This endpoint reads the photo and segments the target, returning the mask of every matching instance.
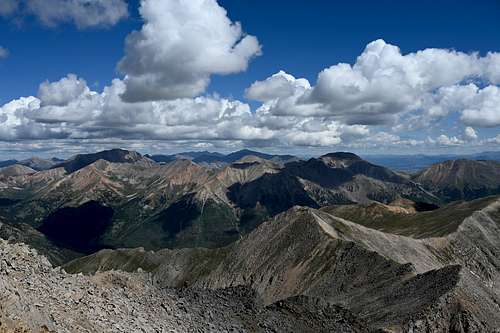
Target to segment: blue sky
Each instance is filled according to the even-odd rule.
[[[226,0],[220,2],[228,11],[231,17],[242,22],[248,32],[258,36],[264,47],[264,55],[255,60],[247,73],[214,80],[214,89],[227,89],[227,82],[231,81],[230,87],[236,84],[240,92],[252,82],[267,77],[281,69],[285,70],[296,76],[304,77],[315,82],[318,73],[324,68],[340,62],[352,63],[369,42],[381,38],[400,47],[403,54],[431,47],[456,49],[466,52],[478,51],[482,53],[500,50],[498,35],[500,31],[500,1],[396,1],[392,0],[372,1],[326,1],[322,0],[304,1]]]
[[[263,45],[264,56],[256,58],[246,73],[214,78],[210,90],[242,99],[244,89],[256,80],[260,80],[284,69],[296,76],[305,77],[314,82],[319,71],[338,62],[353,63],[368,42],[381,38],[400,47],[404,54],[430,47],[458,49],[465,52],[478,51],[482,53],[500,50],[498,35],[500,28],[500,1],[421,1],[415,2],[387,1],[335,1],[319,0],[309,1],[297,0],[282,1],[248,0],[226,0],[218,2],[225,8],[232,19],[241,22],[247,32],[257,36]],[[130,18],[110,28],[80,30],[70,23],[53,29],[42,26],[31,18],[24,24],[19,26],[6,19],[0,20],[0,41],[10,49],[11,57],[0,63],[0,76],[2,87],[0,91],[0,104],[20,96],[35,94],[40,83],[45,80],[56,81],[70,72],[86,78],[89,83],[96,83],[101,87],[117,76],[116,65],[123,55],[124,39],[133,29],[140,29],[142,23],[137,10],[139,1],[129,1]]]
[[[354,64],[370,42],[383,39],[386,44],[399,47],[402,56],[429,48],[460,51],[467,55],[477,51],[478,64],[490,52],[500,52],[498,37],[500,29],[500,1],[354,1],[342,2],[321,0],[305,1],[213,0],[213,5],[227,9],[228,20],[241,22],[242,30],[241,39],[248,35],[256,37],[261,54],[254,48],[237,60],[246,64],[230,66],[215,64],[221,68],[211,72],[204,69],[195,88],[182,89],[186,94],[149,91],[155,87],[160,91],[172,75],[172,66],[161,62],[165,75],[158,77],[148,91],[134,92],[129,102],[131,113],[148,112],[151,105],[160,101],[179,114],[188,112],[185,108],[177,109],[180,99],[202,98],[237,101],[253,113],[272,101],[249,97],[245,92],[255,81],[263,81],[282,70],[296,78],[305,78],[316,91],[318,73],[340,63]],[[398,119],[387,122],[377,119],[376,124],[346,118],[344,110],[336,110],[337,101],[322,102],[329,111],[315,113],[306,121],[304,115],[267,107],[275,122],[287,123],[294,116],[293,126],[299,130],[290,133],[275,129],[264,120],[241,118],[234,120],[242,129],[237,133],[228,133],[226,128],[206,136],[185,133],[186,127],[192,126],[192,131],[199,131],[191,120],[181,124],[164,123],[163,129],[153,128],[150,136],[145,127],[124,130],[118,125],[87,119],[74,122],[73,115],[54,120],[54,110],[41,110],[51,117],[34,115],[35,109],[25,114],[26,122],[33,123],[34,130],[6,127],[0,138],[6,147],[2,155],[30,153],[39,150],[71,152],[105,147],[105,142],[144,150],[171,151],[190,149],[228,150],[250,146],[264,150],[315,151],[320,152],[341,149],[387,153],[440,152],[467,152],[498,149],[500,116],[494,116],[500,109],[486,110],[478,90],[475,105],[459,105],[462,109],[447,111],[445,116],[434,118],[418,128],[404,123],[410,116],[418,117],[433,106],[425,105],[397,115]],[[100,94],[116,78],[123,80],[126,75],[139,70],[133,60],[140,56],[147,60],[147,55],[138,55],[139,49],[125,51],[125,38],[134,30],[141,31],[142,26],[150,20],[138,11],[139,1],[128,1],[128,14],[112,22],[105,17],[97,24],[81,23],[78,17],[65,17],[56,12],[56,6],[64,6],[65,0],[50,0],[45,7],[30,8],[25,0],[5,0],[19,3],[19,9],[3,15],[0,5],[0,46],[8,51],[8,56],[0,60],[0,106],[24,96],[40,97],[39,87],[42,82],[54,83],[72,73],[85,82],[89,90]],[[479,88],[498,85],[494,75],[481,69],[481,74],[465,73],[458,81],[430,87],[426,94],[441,88],[463,86],[474,81]],[[165,20],[182,5],[182,0],[164,0],[172,5],[161,9],[155,15]],[[199,108],[190,107],[190,113],[216,112],[204,102]],[[63,112],[84,113],[95,111],[73,106]],[[204,50],[210,46],[210,38],[204,38],[199,48],[202,60]],[[159,29],[179,29],[180,20]],[[118,64],[125,57],[131,62],[120,70]],[[465,127],[473,128],[475,134],[466,139]],[[479,120],[483,115],[492,113],[487,123]],[[166,54],[177,51],[168,49],[151,55]],[[57,107],[72,106],[66,99],[63,104],[57,102]],[[464,115],[463,110],[470,108],[478,112]],[[125,85],[126,93],[133,83],[133,77]],[[374,138],[382,142],[375,146],[368,144]],[[397,112],[384,110],[382,114],[394,116]],[[152,71],[143,68],[142,77]],[[177,125],[183,126],[182,134],[176,135],[179,131]],[[208,75],[210,84],[201,83]],[[395,142],[390,145],[383,144],[388,139]],[[198,47],[185,42],[189,49]],[[443,98],[434,94],[424,97]],[[408,140],[418,141],[409,146]],[[117,3],[125,0],[109,0]]]

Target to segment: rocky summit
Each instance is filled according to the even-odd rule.
[[[432,192],[446,200],[451,201],[464,199],[468,200],[479,197],[490,195],[500,194],[500,162],[495,161],[481,160],[476,161],[472,160],[462,160],[452,160],[432,165],[416,174],[413,178],[416,181],[431,189]]]
[[[53,268],[47,260],[25,245],[16,245],[0,240],[0,332],[247,332],[261,331],[266,332],[289,331],[314,332],[368,332],[367,325],[347,310],[318,299],[302,296],[292,297],[266,306],[252,290],[243,286],[217,290],[195,289],[173,289],[156,284],[148,272],[127,273],[114,271],[89,276],[68,274],[59,268]]]
[[[188,153],[162,158],[119,149],[82,155],[36,168],[15,162],[0,169],[0,244],[0,332],[454,332],[498,332],[500,322],[500,197],[496,195],[496,178],[500,169],[497,162],[456,160],[435,165],[411,175],[373,164],[352,153],[339,152],[308,159],[243,151],[227,155],[215,153]]]

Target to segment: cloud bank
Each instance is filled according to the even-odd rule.
[[[57,82],[45,82],[40,85],[38,96],[17,99],[0,108],[0,139],[4,140],[64,138],[69,139],[98,139],[111,138],[145,140],[237,141],[251,143],[255,145],[269,144],[290,145],[330,145],[340,143],[342,134],[355,135],[359,131],[363,133],[364,128],[360,128],[342,125],[334,121],[318,121],[314,118],[292,117],[277,117],[263,112],[253,113],[248,103],[211,96],[204,96],[193,98],[184,98],[168,101],[158,101],[131,103],[124,102],[121,98],[126,89],[126,83],[117,79],[101,93],[90,90],[83,79],[71,74]]]
[[[181,144],[188,147],[237,147],[241,146],[282,148],[319,147],[331,148],[340,145],[351,148],[432,146],[439,147],[461,146],[469,143],[477,145],[497,142],[491,138],[481,141],[474,128],[467,126],[460,135],[442,135],[424,140],[402,138],[400,134],[385,127],[362,124],[351,124],[335,117],[310,114],[276,114],[267,104],[299,91],[315,89],[302,81],[298,81],[288,74],[278,73],[268,80],[254,84],[247,91],[247,95],[267,101],[255,112],[247,103],[215,96],[205,96],[170,100],[129,103],[120,98],[127,89],[124,81],[116,79],[101,92],[92,91],[83,79],[71,74],[55,82],[44,82],[40,85],[37,96],[23,97],[6,104],[0,108],[0,140],[12,142],[27,140],[98,140],[162,141],[174,146]],[[263,89],[262,85],[274,86],[277,90]]]

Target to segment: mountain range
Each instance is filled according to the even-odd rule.
[[[14,159],[10,160],[0,161],[0,168],[6,167],[14,165],[22,165],[33,169],[37,171],[46,170],[51,168],[55,165],[59,163],[65,161],[58,158],[53,158],[47,159],[36,157],[32,157],[27,159],[19,161]]]
[[[149,250],[168,248],[203,247],[209,248],[226,246],[252,230],[265,220],[298,205],[314,208],[337,205],[380,203],[386,204],[408,200],[418,210],[432,210],[451,201],[463,199],[469,200],[489,195],[500,194],[499,162],[462,160],[439,163],[412,175],[402,174],[366,161],[352,153],[333,153],[305,160],[291,158],[287,155],[276,156],[245,151],[234,153],[228,161],[247,153],[251,154],[219,167],[200,165],[192,160],[179,157],[168,163],[159,163],[136,152],[115,149],[91,154],[78,155],[53,165],[47,170],[37,171],[24,165],[16,164],[0,169],[1,205],[0,212],[11,224],[28,226],[40,232],[51,242],[63,248],[82,253],[91,253],[101,248],[144,247]],[[74,221],[71,225],[65,222],[69,219]]]
[[[412,154],[404,155],[364,155],[363,157],[369,161],[395,170],[412,173],[417,172],[434,164],[436,164],[450,160],[457,160],[461,159],[470,160],[481,160],[500,161],[500,151],[489,151],[473,154],[467,154],[455,155],[451,154],[441,155],[426,155],[422,154],[410,155]]]
[[[328,154],[316,159],[302,160],[285,163],[276,161],[276,156],[264,155],[271,159],[250,155],[220,168],[202,166],[188,159],[178,159],[162,165],[135,152],[112,150],[92,154],[78,155],[55,165],[50,169],[37,172],[24,166],[16,165],[0,169],[0,179],[4,182],[2,200],[13,203],[2,207],[3,214],[8,220],[29,225],[40,231],[52,241],[66,248],[85,253],[92,252],[99,248],[133,247],[145,245],[149,249],[160,249],[166,247],[218,247],[227,245],[253,229],[266,219],[297,205],[318,208],[327,205],[376,201],[387,203],[403,198],[430,205],[438,204],[440,199],[407,177],[367,162],[353,154],[343,153]],[[65,221],[69,218],[75,221],[69,228]]]
[[[167,163],[179,159],[187,159],[199,164],[210,166],[220,166],[233,163],[247,156],[255,156],[262,159],[274,161],[280,163],[285,163],[301,159],[292,155],[275,155],[263,153],[246,149],[245,149],[225,155],[221,153],[204,151],[198,152],[183,152],[178,154],[168,155],[147,155],[145,156],[159,163]]]
[[[440,163],[445,161],[462,159],[471,160],[483,160],[500,161],[500,152],[496,151],[488,151],[480,153],[456,155],[451,154],[441,155],[426,155],[422,154],[410,155],[363,155],[364,159],[372,163],[399,171],[412,173],[417,172],[434,164]],[[248,155],[257,156],[266,159],[284,163],[304,159],[304,157],[299,157],[292,155],[276,155],[258,152],[247,149],[244,149],[239,151],[227,154],[205,151],[199,151],[183,152],[175,154],[168,154],[144,155],[158,163],[166,163],[171,162],[177,159],[189,159],[196,163],[208,166],[219,166],[234,162]],[[26,165],[36,170],[45,170],[65,160],[56,157],[48,159],[33,157],[28,159],[19,161],[15,159],[0,161],[0,168],[16,164]]]
[[[336,152],[308,159],[243,151],[227,155],[214,153],[144,156],[136,152],[115,149],[91,154],[81,154],[64,161],[56,161],[43,169],[18,163],[0,168],[0,237],[31,246],[53,264],[72,274],[83,273],[93,276],[122,270],[130,280],[140,279],[137,272],[147,272],[152,284],[161,288],[204,290],[216,299],[222,290],[242,287],[256,293],[262,307],[249,305],[256,314],[244,320],[269,320],[270,311],[260,317],[256,313],[273,310],[273,316],[284,316],[281,306],[301,312],[287,312],[291,321],[317,310],[317,301],[338,307],[335,314],[346,313],[340,320],[350,325],[351,331],[432,332],[488,332],[500,326],[500,237],[500,162],[488,160],[453,160],[437,163],[412,174],[394,171],[347,152]],[[232,291],[224,297],[232,302],[252,302],[246,292]],[[325,329],[335,327],[322,316]]]

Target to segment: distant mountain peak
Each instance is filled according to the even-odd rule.
[[[334,153],[329,153],[321,156],[320,158],[340,159],[341,160],[361,160],[363,159],[359,156],[353,153],[347,152],[332,152]]]
[[[37,171],[46,170],[50,169],[51,168],[56,164],[60,162],[53,158],[52,159],[48,159],[40,158],[35,156],[21,161],[17,163],[28,167],[29,167]]]
[[[248,154],[256,153],[256,151],[253,151],[249,149],[243,149],[239,150],[233,153],[250,153]]]
[[[471,160],[459,159],[457,160],[450,160],[434,164],[414,175],[413,179],[417,182],[432,190],[433,192],[449,201],[462,199],[469,200],[482,196],[500,194],[500,162],[485,160]]]
[[[27,166],[22,165],[18,164],[14,164],[6,167],[0,168],[0,178],[3,177],[12,177],[25,175],[29,174],[33,174],[37,171]]]
[[[363,161],[361,157],[352,153],[346,152],[336,152],[332,153],[326,154],[318,158],[330,167],[337,168],[344,168],[348,167],[352,164],[361,161]]]
[[[69,173],[71,173],[81,169],[99,160],[102,160],[113,163],[138,163],[142,162],[146,165],[155,163],[146,157],[144,157],[139,153],[134,151],[130,151],[122,149],[112,149],[110,150],[105,150],[100,152],[88,154],[79,154],[75,156],[68,160],[56,165],[55,167],[63,167]]]

